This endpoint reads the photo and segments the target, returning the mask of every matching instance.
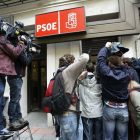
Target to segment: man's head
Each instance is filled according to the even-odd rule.
[[[59,67],[68,66],[74,62],[75,58],[73,55],[69,54],[65,54],[63,57],[59,58]]]
[[[108,61],[108,65],[111,66],[118,66],[122,64],[122,62],[121,57],[117,56],[113,56],[115,55],[111,56],[108,58],[107,59]]]
[[[94,72],[94,66],[92,62],[88,62],[86,66],[86,70],[89,72]]]

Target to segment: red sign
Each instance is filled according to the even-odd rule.
[[[76,8],[65,10],[49,13],[38,15],[36,15],[36,23],[35,27],[36,37],[47,36],[59,34],[69,33],[76,32],[84,31],[86,30],[85,25],[85,18],[84,7],[79,7],[81,8]]]

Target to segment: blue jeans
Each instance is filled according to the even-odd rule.
[[[24,81],[20,78],[15,78],[17,79],[11,78],[8,77],[7,80],[10,87],[10,100],[8,108],[8,112],[10,123],[17,121],[17,120],[22,118],[20,103],[21,95],[21,89],[23,82]]]
[[[122,108],[112,108],[105,105],[104,104],[103,113],[103,126],[104,140],[114,140],[114,133],[115,131],[116,139],[117,140],[128,140],[128,122],[129,120],[128,107]]]
[[[5,85],[5,79],[1,77],[0,78],[0,130],[2,130],[4,128],[3,123],[3,111],[5,103],[3,96],[4,95]]]
[[[83,133],[83,139],[86,140],[93,140],[94,139],[93,135],[93,131],[95,135],[95,140],[102,140],[103,138],[103,134],[102,121],[102,117],[94,118],[88,118],[82,117],[83,125],[83,129],[84,133],[83,131],[84,135]]]
[[[132,122],[130,114],[129,113],[129,117],[128,130],[128,140],[133,140],[133,135]],[[138,140],[138,138],[140,135],[140,129],[136,126],[134,122],[133,121],[134,129],[135,140]]]
[[[79,125],[78,132],[76,135],[77,125],[77,114],[75,113],[68,113],[64,115],[64,114],[59,115],[59,119],[61,131],[62,140],[83,140],[83,126],[81,118],[81,117],[80,115]]]

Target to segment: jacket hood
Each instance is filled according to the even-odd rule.
[[[85,79],[82,80],[81,84],[88,87],[94,87],[96,85],[97,81],[93,73],[89,72],[88,73]]]
[[[114,66],[110,67],[112,71],[114,74],[115,75],[117,76],[118,75],[123,71],[126,71],[127,67],[126,65],[122,65],[118,66]]]

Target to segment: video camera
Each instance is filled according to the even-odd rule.
[[[30,53],[36,54],[40,54],[40,51],[42,50],[36,50],[36,52],[32,51],[32,47],[39,48],[40,48],[42,47],[36,44],[31,42],[34,40],[34,36],[32,35],[30,35],[28,39],[21,38],[23,37],[21,35],[20,40],[24,42],[25,45],[27,45],[26,50],[27,53],[32,52]]]
[[[31,42],[35,39],[34,38],[33,35],[29,36],[29,34],[19,28],[23,28],[24,26],[24,24],[22,22],[16,21],[15,22],[16,25],[14,26],[6,22],[4,22],[0,17],[0,34],[5,35],[5,39],[4,43],[1,43],[0,41],[0,44],[4,45],[6,44],[7,38],[11,41],[14,46],[16,46],[18,42],[18,36],[22,42],[23,40],[24,42],[24,44],[27,45],[26,51],[29,52],[30,49],[31,50],[32,47],[40,48],[40,46],[34,43]],[[40,54],[40,50],[38,50],[35,52],[30,51],[31,52],[35,54]],[[28,38],[27,40],[22,38],[22,35],[26,35]]]
[[[5,40],[3,44],[6,44],[7,38],[8,37],[12,40],[18,39],[19,34],[20,36],[23,35],[29,36],[29,34],[19,28],[23,28],[24,26],[24,24],[22,22],[16,21],[15,22],[16,25],[14,26],[6,22],[4,22],[0,17],[0,34],[1,34],[5,35]]]

